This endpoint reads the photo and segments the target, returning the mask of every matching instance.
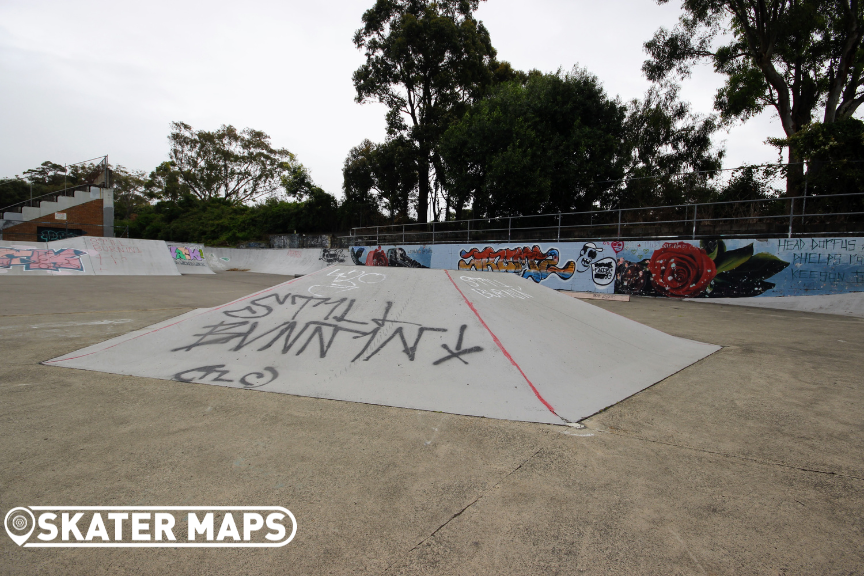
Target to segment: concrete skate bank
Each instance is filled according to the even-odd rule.
[[[651,385],[718,350],[716,346],[673,337],[517,277],[480,272],[452,273],[448,271],[334,266],[214,308],[194,311],[159,324],[47,361],[47,365],[267,391],[495,418],[560,424],[580,420]]]

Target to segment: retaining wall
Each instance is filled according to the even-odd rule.
[[[47,243],[29,242],[0,241],[0,274],[98,275],[161,275],[174,276],[179,275],[165,241],[81,236]]]
[[[578,242],[475,244],[398,245],[350,248],[351,259],[358,265],[438,268],[454,270],[484,270],[513,273],[554,289],[656,296],[702,298],[836,294],[864,291],[864,238],[835,238],[739,239],[688,241],[645,240]]]

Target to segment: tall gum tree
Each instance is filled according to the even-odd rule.
[[[379,102],[387,106],[387,128],[389,138],[404,135],[413,145],[416,160],[418,184],[416,210],[418,222],[426,222],[429,206],[431,169],[443,132],[469,101],[479,95],[492,80],[491,63],[495,56],[488,30],[472,16],[480,0],[377,0],[374,6],[362,15],[363,27],[356,31],[354,41],[357,48],[365,51],[366,63],[353,73],[357,103]]]
[[[864,101],[864,52],[861,45],[864,34],[864,2],[857,0],[682,0],[683,13],[673,30],[661,28],[644,46],[650,57],[642,67],[649,80],[661,82],[687,77],[693,64],[700,62],[712,63],[715,71],[726,76],[726,81],[715,96],[715,106],[725,121],[745,120],[769,107],[775,109],[787,138],[791,137],[813,121],[821,107],[821,123],[828,124],[851,117]],[[793,146],[788,151],[787,196],[796,196],[802,193],[803,165]],[[666,4],[670,0],[656,0],[658,4]]]

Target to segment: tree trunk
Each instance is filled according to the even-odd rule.
[[[417,223],[428,223],[428,205],[430,188],[429,183],[429,178],[430,166],[428,154],[425,150],[421,150],[418,160],[418,175],[419,179],[418,184]]]
[[[787,168],[786,197],[793,197],[801,196],[803,193],[804,171],[804,167],[800,157],[793,151],[792,147],[789,147],[788,158],[789,164]]]

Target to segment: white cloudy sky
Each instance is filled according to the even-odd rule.
[[[167,158],[169,122],[179,120],[209,131],[223,124],[260,129],[271,135],[274,145],[290,149],[311,171],[314,181],[330,192],[341,196],[341,165],[349,149],[365,138],[384,139],[384,109],[379,105],[356,105],[351,74],[364,60],[351,41],[363,13],[374,0],[332,0],[324,2],[254,0],[194,2],[184,0],[136,2],[117,0],[3,0],[0,4],[0,176],[13,176],[46,160],[66,164],[109,153],[110,162],[148,171]],[[649,85],[639,70],[645,57],[641,46],[659,26],[673,26],[680,10],[677,2],[658,7],[652,0],[533,0],[487,0],[477,14],[486,25],[501,59],[510,61],[517,69],[550,71],[579,65],[598,75],[609,94],[627,100],[641,96]],[[727,145],[727,166],[777,160],[777,150],[763,144],[766,137],[783,135],[778,122],[768,113],[719,136]],[[709,113],[719,78],[705,67],[684,85],[683,96],[700,112]]]

